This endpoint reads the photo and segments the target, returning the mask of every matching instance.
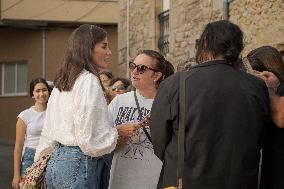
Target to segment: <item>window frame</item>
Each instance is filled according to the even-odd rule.
[[[158,47],[162,55],[167,56],[165,55],[169,54],[169,9],[163,12],[158,15],[160,27],[160,36],[158,42]]]
[[[17,92],[18,88],[18,73],[17,75],[18,69],[18,65],[20,64],[24,64],[26,66],[26,70],[28,65],[27,61],[9,61],[11,62],[5,61],[7,62],[0,62],[2,71],[1,84],[1,92],[0,96],[2,97],[6,97],[23,96],[27,96],[29,91],[27,86],[26,92]],[[15,75],[14,92],[12,93],[5,93],[5,65],[13,65],[15,66],[14,71]],[[28,75],[26,71],[26,78],[28,81]]]

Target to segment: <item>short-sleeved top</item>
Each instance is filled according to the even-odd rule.
[[[142,128],[139,128],[136,132],[128,141],[126,146],[121,149],[115,151],[112,162],[112,165],[110,175],[109,189],[152,189],[156,188],[162,162],[156,157],[153,151],[153,147],[151,143],[145,134]],[[134,96],[134,91],[133,91],[119,95],[113,99],[109,106],[109,111],[114,125],[116,126],[121,124],[130,122],[137,123],[150,113],[153,101],[153,99],[147,99],[145,98],[137,92],[137,97],[142,115],[142,119],[139,115],[135,101]],[[149,127],[147,126],[144,128],[150,133]]]
[[[25,123],[26,127],[27,125],[26,130],[24,145],[24,148],[27,147],[35,149],[39,143],[39,141],[43,125],[44,121],[45,113],[45,111],[41,112],[36,111],[34,106],[31,107],[21,112],[17,117],[21,119]]]

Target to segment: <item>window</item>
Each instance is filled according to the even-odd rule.
[[[8,62],[2,63],[2,88],[1,95],[4,96],[19,96],[26,95],[28,94],[27,79],[27,65],[26,61],[23,61],[19,62]]]
[[[164,56],[168,53],[169,53],[169,10],[167,10],[163,12],[159,15],[160,31],[160,37],[158,41],[158,47],[160,50],[161,54],[165,55]]]

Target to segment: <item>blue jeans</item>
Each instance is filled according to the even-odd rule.
[[[111,154],[107,154],[105,155],[101,158],[98,161],[96,169],[96,188],[99,189],[108,189],[109,182],[110,176],[110,171],[112,162],[113,152]]]
[[[20,171],[20,175],[22,176],[24,175],[27,168],[32,165],[34,161],[35,149],[27,147],[25,147],[25,149],[24,153],[22,157],[22,161]]]
[[[59,144],[55,148],[52,156],[47,165],[46,174],[45,176],[46,186],[47,189],[96,189],[95,182],[95,170],[97,162],[96,158],[84,155],[80,148],[77,146],[66,146]]]

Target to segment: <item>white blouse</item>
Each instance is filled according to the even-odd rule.
[[[44,124],[41,135],[39,144],[36,151],[35,158],[35,162],[39,157],[39,155],[46,147],[53,146],[58,142],[64,145],[71,146],[79,146],[83,153],[88,156],[97,157],[112,152],[115,148],[118,135],[116,130],[112,125],[109,115],[106,100],[98,78],[86,70],[85,69],[77,79],[71,91],[66,92],[64,91],[60,92],[57,88],[54,88],[48,102]]]

